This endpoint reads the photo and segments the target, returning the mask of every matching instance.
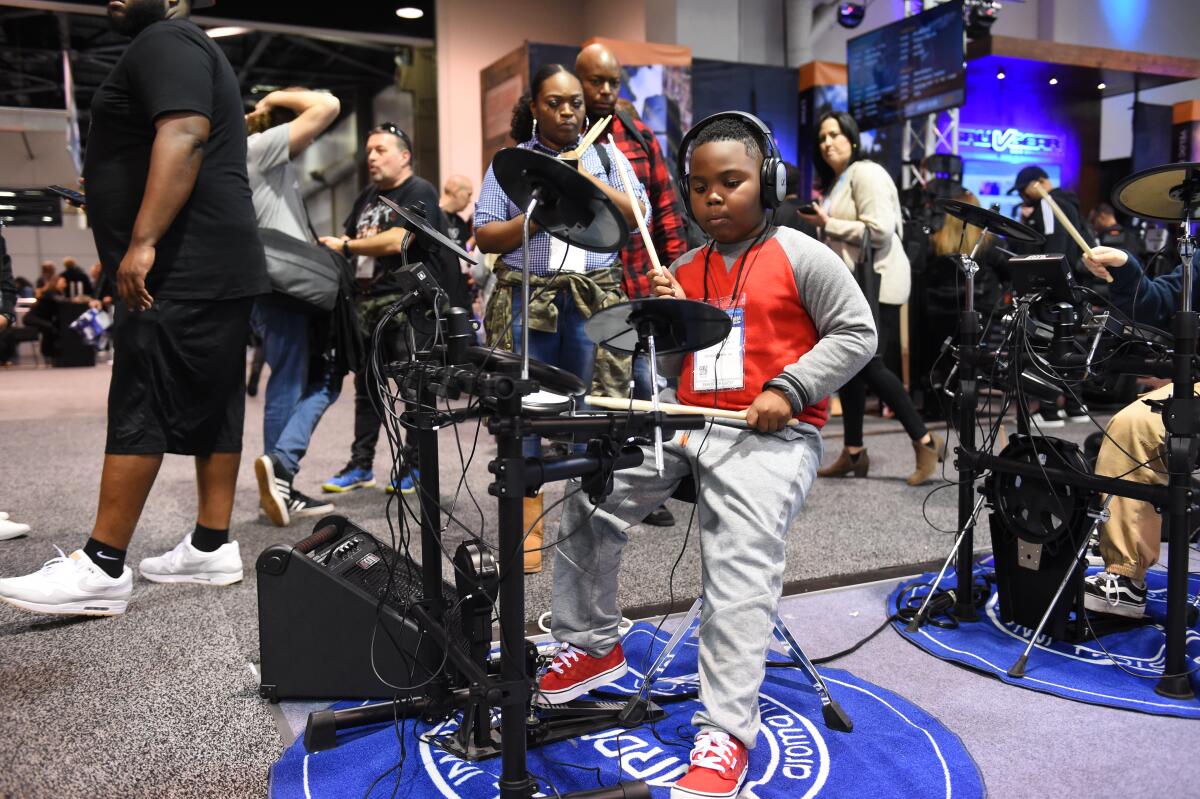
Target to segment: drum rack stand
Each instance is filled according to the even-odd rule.
[[[426,632],[445,650],[445,668],[423,688],[425,695],[311,714],[304,738],[310,752],[335,746],[338,731],[404,717],[445,715],[461,707],[464,715],[456,733],[429,738],[428,742],[469,761],[500,755],[503,761],[498,793],[502,799],[528,799],[538,788],[526,769],[526,749],[614,726],[635,727],[666,715],[654,704],[640,718],[620,718],[624,702],[577,702],[531,711],[532,662],[525,638],[523,547],[525,533],[523,500],[546,483],[575,478],[593,501],[599,501],[611,491],[613,472],[641,464],[644,455],[640,445],[619,443],[631,437],[650,438],[656,425],[670,432],[703,427],[705,420],[699,416],[656,413],[615,413],[573,417],[532,418],[522,412],[521,398],[539,390],[539,381],[471,366],[440,365],[430,362],[410,362],[389,368],[411,405],[404,417],[417,431],[421,533],[422,601],[411,610]],[[445,415],[436,411],[435,403],[465,394],[477,396],[492,412],[487,424],[497,443],[497,456],[488,467],[494,478],[488,492],[497,498],[499,527],[497,594],[500,624],[499,673],[491,673],[488,661],[462,651],[447,635],[445,615],[449,610],[442,596],[443,559],[437,431]],[[591,439],[586,453],[558,458],[525,458],[522,453],[522,438],[529,435],[571,434]],[[562,796],[596,799],[650,796],[643,783],[635,782]],[[491,727],[492,707],[500,708],[499,735]]]
[[[1156,412],[1161,412],[1167,433],[1166,458],[1170,478],[1167,486],[1148,485],[1124,479],[1106,478],[1006,459],[977,449],[976,444],[980,313],[974,309],[974,277],[979,268],[972,255],[962,257],[966,301],[959,322],[959,389],[957,400],[959,446],[957,450],[959,532],[947,561],[955,560],[956,587],[952,617],[965,623],[979,620],[973,600],[973,529],[980,505],[975,502],[976,480],[986,471],[1003,472],[1150,502],[1169,520],[1166,640],[1164,670],[1154,689],[1160,695],[1178,700],[1196,697],[1190,683],[1187,654],[1189,532],[1194,514],[1200,510],[1190,476],[1196,460],[1195,448],[1200,438],[1200,398],[1193,397],[1194,366],[1200,317],[1192,308],[1192,271],[1189,257],[1183,275],[1181,308],[1173,317],[1173,397],[1153,405]],[[1008,672],[1012,677],[1023,677],[1025,662],[1038,637],[1035,633],[1026,651]],[[905,629],[916,632],[925,619],[928,601],[938,586],[936,581],[917,615]],[[1059,598],[1057,594],[1047,611],[1048,616]],[[982,242],[988,232],[986,228],[977,241]],[[1108,515],[1105,507],[1096,517]]]

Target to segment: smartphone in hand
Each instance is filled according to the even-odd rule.
[[[64,198],[71,204],[77,207],[85,207],[87,203],[85,195],[83,193],[58,185],[51,185],[46,187],[48,191],[56,194]]]
[[[811,215],[816,215],[816,209],[814,203],[807,203],[797,207],[797,211],[802,214]]]

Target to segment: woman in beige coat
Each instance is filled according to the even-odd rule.
[[[900,307],[909,299],[910,267],[901,242],[901,212],[896,186],[883,167],[861,157],[858,125],[848,113],[828,111],[820,120],[814,161],[824,197],[805,218],[818,228],[823,241],[842,257],[848,268],[854,271],[864,240],[874,247],[874,270],[878,277],[879,321],[879,353],[886,351],[888,339],[899,332]],[[917,486],[930,478],[936,470],[943,441],[929,432],[901,382],[877,354],[861,372],[840,390],[845,435],[844,448],[834,463],[818,472],[820,476],[866,476],[871,462],[863,442],[863,420],[867,386],[892,410],[912,440],[916,462],[907,484]]]

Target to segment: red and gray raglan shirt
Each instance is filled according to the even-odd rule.
[[[701,300],[733,313],[744,325],[743,377],[740,388],[698,390],[694,372],[695,353],[659,359],[663,374],[680,376],[676,399],[683,404],[743,411],[767,388],[778,388],[789,398],[795,418],[820,429],[828,418],[828,397],[862,369],[876,351],[876,331],[869,304],[842,260],[823,244],[792,228],[775,228],[761,242],[745,241],[728,245],[712,243],[685,253],[670,266],[689,299]]]

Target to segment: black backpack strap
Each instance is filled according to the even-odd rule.
[[[634,122],[632,118],[627,112],[617,107],[614,111],[615,115],[643,151],[650,157],[650,148],[645,138]]]
[[[596,151],[604,169],[606,175],[610,173],[612,165],[611,159],[605,147],[598,142],[594,142],[592,146]]]

